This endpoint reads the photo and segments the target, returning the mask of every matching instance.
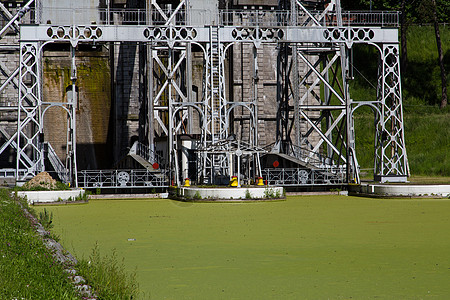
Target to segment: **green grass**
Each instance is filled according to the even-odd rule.
[[[135,270],[142,291],[152,299],[363,299],[370,298],[393,299],[418,299],[427,298],[448,299],[450,295],[450,240],[447,235],[450,230],[450,200],[385,200],[338,196],[289,197],[284,202],[236,204],[216,203],[183,203],[167,200],[126,200],[108,201],[96,200],[84,205],[47,207],[54,215],[55,231],[62,237],[62,243],[79,257],[88,257],[95,243],[105,253],[115,250],[118,257],[124,257],[126,266],[130,272]]]
[[[42,241],[36,234],[34,229],[17,204],[9,198],[9,191],[1,188],[0,196],[0,299],[78,299],[73,287],[67,280],[67,274],[63,272],[63,267],[54,261],[51,255],[43,245]]]
[[[117,300],[122,300],[136,299],[139,294],[138,286],[135,277],[135,273],[128,273],[125,269],[124,260],[119,260],[114,250],[111,255],[102,256],[97,244],[95,245],[88,259],[84,259],[79,262],[76,267],[86,280],[88,284],[92,285],[97,295],[100,299]]]
[[[450,158],[448,149],[450,145],[450,107],[443,110],[431,107],[426,109],[418,109],[414,112],[405,112],[404,117],[405,140],[408,158],[412,175],[433,176],[443,176],[450,177]],[[374,118],[372,114],[365,113],[355,115],[356,141],[356,149],[358,161],[362,168],[373,168],[374,150]]]

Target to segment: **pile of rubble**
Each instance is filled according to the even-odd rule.
[[[24,188],[29,189],[31,189],[39,187],[51,190],[55,189],[57,184],[56,180],[51,177],[49,173],[45,172],[41,172],[31,179],[31,180],[24,184]]]

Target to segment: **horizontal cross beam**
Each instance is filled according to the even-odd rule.
[[[180,42],[196,42],[201,43],[210,42],[210,27],[172,26],[137,26],[115,25],[78,25],[74,27],[70,25],[65,26],[47,25],[21,25],[20,40],[24,42],[40,41],[69,42],[76,44],[80,42],[152,42],[173,45]],[[398,43],[398,30],[394,28],[368,27],[272,27],[265,28],[261,27],[245,27],[226,26],[218,28],[218,40],[222,43],[238,42],[269,43],[281,42],[294,43],[344,43],[350,45],[354,43]]]

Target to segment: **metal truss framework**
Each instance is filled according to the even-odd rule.
[[[332,1],[324,12],[310,12],[297,0],[293,6],[292,19],[299,17],[296,21],[280,21],[280,12],[266,12],[275,23],[269,22],[264,18],[230,25],[224,22],[216,26],[191,26],[186,20],[190,20],[187,2],[183,0],[172,12],[163,9],[153,0],[146,25],[115,25],[109,24],[87,25],[72,23],[77,25],[50,25],[38,24],[22,25],[20,32],[20,53],[18,119],[18,133],[7,141],[13,145],[16,138],[17,160],[17,179],[22,180],[43,170],[44,159],[41,135],[43,128],[42,120],[46,105],[59,105],[68,111],[70,123],[69,129],[67,174],[77,174],[75,159],[75,120],[73,112],[74,103],[46,103],[42,98],[41,58],[43,44],[61,42],[70,43],[74,48],[78,43],[125,42],[138,42],[147,43],[149,50],[150,71],[155,76],[150,76],[149,110],[169,141],[169,168],[174,172],[168,176],[179,184],[176,134],[189,131],[189,111],[196,110],[201,118],[202,145],[199,151],[203,168],[203,180],[210,183],[216,175],[231,175],[230,153],[239,156],[238,149],[223,144],[229,139],[229,114],[236,106],[245,106],[252,116],[252,141],[256,158],[259,154],[257,134],[258,114],[255,88],[253,98],[246,102],[228,102],[225,96],[225,77],[224,62],[228,48],[235,43],[252,43],[255,49],[264,43],[289,45],[294,54],[285,56],[285,70],[290,58],[294,67],[293,75],[288,74],[282,79],[286,92],[279,108],[289,107],[289,101],[294,101],[294,112],[285,109],[279,125],[286,131],[279,136],[287,141],[293,127],[297,135],[287,154],[312,162],[318,160],[323,167],[346,166],[349,182],[352,176],[357,177],[358,169],[354,147],[354,133],[352,123],[353,110],[362,105],[372,105],[378,113],[375,171],[380,181],[390,177],[400,181],[406,180],[408,165],[404,140],[398,48],[397,29],[366,26],[343,25],[339,2]],[[356,43],[372,44],[380,49],[379,89],[377,101],[370,103],[353,103],[348,92],[348,50]],[[199,46],[203,50],[205,66],[204,86],[202,100],[197,102],[193,101],[191,90],[191,45]],[[307,75],[301,79],[298,70],[298,61],[303,61],[308,68]],[[306,104],[305,99],[311,96],[317,100],[317,105]],[[300,134],[300,123],[309,124],[306,133]],[[318,142],[309,141],[312,131],[320,137]],[[317,93],[317,86],[324,86],[324,98]],[[256,73],[258,57],[255,50],[254,63]],[[309,114],[310,111],[319,111],[319,115]],[[159,74],[154,74],[155,65],[159,69]],[[314,55],[321,59],[310,59]],[[288,86],[294,86],[290,92]]]
[[[43,122],[45,113],[52,107],[60,107],[67,112],[67,122],[66,163],[64,166],[47,142],[47,151],[50,161],[57,172],[61,180],[68,183],[74,183],[77,187],[76,146],[76,134],[75,113],[76,93],[73,93],[73,98],[66,102],[45,102],[42,98],[41,57],[43,46],[51,41],[43,43],[35,42],[23,44],[25,43],[20,43],[20,56],[19,79],[20,85],[18,107],[18,121],[17,140],[16,144],[17,150],[17,159],[16,170],[25,170],[20,176],[18,171],[16,179],[20,181],[33,176],[44,170],[44,142],[43,138],[44,126]],[[73,90],[77,78],[75,62],[75,52],[72,46],[72,64],[71,77]]]

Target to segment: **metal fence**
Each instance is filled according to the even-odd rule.
[[[266,27],[293,26],[304,26],[313,24],[310,17],[311,15],[318,19],[321,26],[338,26],[336,13],[328,13],[325,18],[320,17],[323,11],[310,11],[308,15],[304,11],[300,11],[294,16],[290,11],[270,10],[220,10],[216,12],[204,9],[190,9],[188,15],[185,9],[178,10],[173,17],[169,18],[174,12],[166,9],[151,11],[149,16],[146,9],[114,9],[100,8],[96,9],[82,8],[78,9],[46,8],[45,11],[36,11],[32,9],[30,13],[30,20],[22,20],[23,23],[34,22],[42,24],[65,25],[75,24],[128,25],[151,25],[156,26],[168,23],[176,25],[192,25],[196,26],[209,25],[232,26],[262,26]],[[342,15],[343,26],[366,26],[399,27],[400,12],[396,11],[344,11]]]
[[[17,177],[17,173],[16,169],[8,168],[3,168],[5,169],[0,169],[0,178],[15,178]],[[18,170],[19,176],[19,177],[23,177],[26,174],[27,170],[22,169]]]
[[[156,172],[151,172],[147,170],[134,169],[136,170],[129,169],[127,170],[90,170],[80,171],[78,174],[78,181],[79,187],[86,188],[140,188],[163,187],[169,187],[169,181],[166,171]]]
[[[283,26],[293,26],[294,23],[297,26],[317,25],[313,23],[312,19],[305,12],[300,11],[295,16],[289,11],[275,11],[253,10],[234,10],[230,11],[220,11],[220,17],[221,25],[246,26],[268,26],[272,27]],[[347,11],[342,13],[342,26],[370,26],[393,27],[399,27],[400,12],[396,11],[390,12],[378,11],[366,12],[368,11]],[[319,20],[318,23],[322,26],[338,26],[338,19],[336,13],[328,13],[325,17],[321,18],[322,11],[311,11],[310,15]]]
[[[328,169],[320,170],[315,170],[295,168],[271,169],[263,169],[263,177],[267,182],[268,186],[276,185],[281,186],[300,186],[323,185],[337,185],[346,183],[345,168]]]

